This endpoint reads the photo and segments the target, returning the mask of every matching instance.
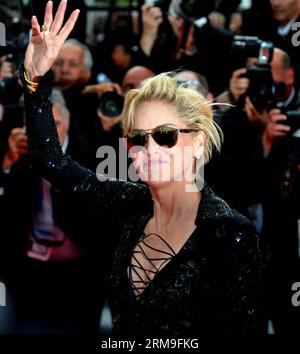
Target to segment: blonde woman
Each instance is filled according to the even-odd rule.
[[[137,89],[131,90],[126,97],[124,111],[124,135],[131,150],[135,168],[139,176],[145,183],[129,183],[125,181],[99,178],[92,172],[83,168],[61,151],[52,115],[50,98],[51,90],[50,69],[63,44],[79,16],[76,10],[61,29],[66,4],[64,0],[60,4],[54,20],[52,16],[52,2],[47,3],[43,26],[41,30],[36,18],[32,19],[32,36],[20,74],[24,86],[28,136],[31,154],[40,173],[59,189],[65,191],[74,210],[73,224],[81,226],[86,217],[98,220],[102,230],[98,237],[109,237],[110,224],[119,225],[120,239],[115,253],[111,279],[111,300],[114,328],[114,333],[141,335],[200,335],[212,333],[234,333],[247,334],[257,330],[259,309],[259,260],[256,236],[249,222],[232,209],[206,186],[200,192],[198,183],[192,179],[194,169],[210,158],[213,149],[219,149],[221,144],[219,129],[213,123],[211,107],[200,94],[176,84],[175,79],[165,74],[148,79]]]

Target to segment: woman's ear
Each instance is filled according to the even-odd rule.
[[[206,137],[204,132],[202,131],[199,132],[195,134],[197,135],[194,136],[193,149],[193,155],[196,159],[200,159],[202,155],[203,157],[205,144]]]

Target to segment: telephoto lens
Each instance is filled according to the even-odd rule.
[[[100,101],[98,105],[98,111],[100,111],[103,115],[107,117],[112,118],[119,116],[122,112],[124,104],[124,97],[115,92],[106,92],[101,96]]]

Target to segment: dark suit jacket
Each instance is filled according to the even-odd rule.
[[[273,23],[273,26],[264,26],[264,30],[261,34],[261,38],[264,39],[269,40],[273,42],[275,47],[277,47],[285,51],[289,54],[291,59],[292,65],[295,71],[295,76],[297,88],[299,89],[300,81],[300,65],[299,67],[300,59],[300,45],[294,46],[292,39],[293,35],[297,32],[291,29],[286,37],[281,37],[277,32],[278,25],[275,23]],[[300,17],[298,17],[295,22],[300,22]],[[296,39],[299,41],[299,34]]]

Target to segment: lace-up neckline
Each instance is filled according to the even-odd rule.
[[[149,284],[154,278],[176,254],[174,250],[166,240],[161,236],[159,234],[153,233],[146,234],[143,232],[142,236],[134,247],[130,264],[128,267],[128,275],[133,292],[137,300],[139,299]],[[158,247],[149,244],[152,241]]]

